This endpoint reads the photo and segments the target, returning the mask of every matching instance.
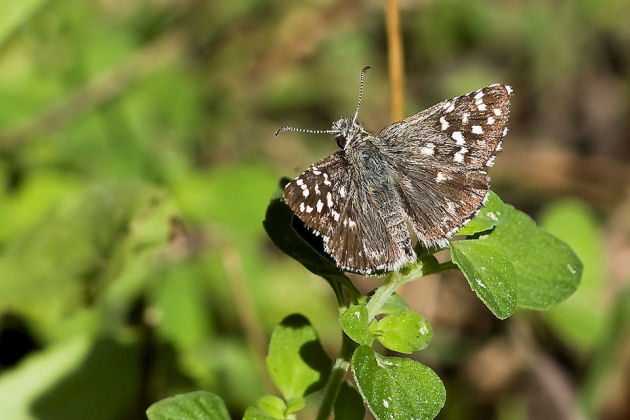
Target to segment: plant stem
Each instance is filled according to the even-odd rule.
[[[374,294],[367,304],[368,314],[368,321],[371,322],[390,297],[400,285],[424,275],[423,269],[424,265],[421,260],[408,268],[404,268],[399,271],[390,273],[383,284],[377,288]]]
[[[331,373],[327,382],[324,395],[316,419],[319,420],[324,420],[328,419],[332,411],[340,388],[346,374],[350,366],[350,362],[353,352],[357,345],[344,333],[342,336],[342,347],[339,357],[335,362]]]

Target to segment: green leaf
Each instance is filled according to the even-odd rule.
[[[471,288],[490,310],[500,319],[504,319],[512,315],[517,306],[517,296],[516,275],[512,264],[503,252],[503,247],[499,243],[484,238],[476,240],[457,241],[450,244],[452,261],[459,267],[468,281]]]
[[[434,419],[444,405],[446,397],[446,392],[443,384],[439,377],[429,368],[411,359],[395,358],[384,357],[375,353],[370,347],[363,345],[355,351],[352,361],[352,368],[358,388],[370,410],[377,420],[393,419]]]
[[[282,399],[275,396],[270,395],[261,397],[257,402],[258,407],[264,412],[276,418],[281,419],[285,417],[285,412],[287,407],[285,403]]]
[[[537,227],[535,222],[528,216],[510,206],[506,205],[505,216],[489,237],[504,247],[504,251],[508,259],[512,262],[517,278],[517,285],[518,305],[526,308],[543,310],[566,299],[576,290],[580,282],[583,266],[580,260],[566,243],[549,233],[544,229]]]
[[[582,270],[582,263],[568,245],[541,228],[528,216],[509,205],[502,204],[497,196],[491,193],[487,208],[480,213],[480,220],[484,221],[469,232],[495,225],[493,230],[476,238],[460,241],[455,241],[450,244],[453,262],[460,268],[468,280],[472,288],[497,317],[504,318],[512,314],[516,306],[534,309],[545,309],[564,300],[574,292],[579,284]]]
[[[337,398],[334,404],[334,420],[363,420],[365,416],[365,408],[362,401],[361,394],[347,382],[343,382],[339,390]]]
[[[396,293],[393,293],[388,299],[384,305],[380,308],[379,314],[390,314],[405,311],[410,309],[409,305],[407,304],[405,300]]]
[[[244,414],[243,419],[244,420],[277,420],[277,418],[269,415],[265,413],[259,409],[254,407],[249,407]]]
[[[378,341],[382,343],[386,348],[402,353],[408,354],[426,347],[431,339],[433,333],[431,327],[427,321],[418,314],[410,310],[407,310],[386,316],[371,325],[371,329],[376,336]]]
[[[306,402],[305,402],[304,398],[298,397],[296,397],[289,400],[288,399],[286,411],[287,414],[291,414],[297,412],[301,410],[305,407]]]
[[[224,403],[220,397],[205,391],[197,391],[178,395],[164,399],[153,404],[148,408],[147,413],[149,420],[231,420]]]
[[[476,233],[483,232],[491,229],[497,225],[502,214],[504,204],[502,201],[494,192],[490,191],[489,196],[486,203],[477,216],[458,231],[456,235],[472,235]]]
[[[286,400],[290,400],[294,398],[300,398],[321,388],[325,383],[331,370],[332,362],[324,350],[319,341],[315,330],[304,316],[298,314],[294,314],[285,318],[275,329],[272,335],[269,350],[269,354],[266,360],[268,369],[274,381]]]
[[[354,341],[360,344],[372,345],[373,337],[370,331],[368,319],[368,312],[365,304],[361,303],[361,304],[352,306],[344,311],[340,318],[341,325],[344,332]]]

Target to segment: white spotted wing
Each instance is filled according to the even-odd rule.
[[[384,128],[378,135],[385,145],[383,152],[390,157],[404,209],[419,239],[427,246],[445,246],[450,236],[474,216],[484,204],[489,190],[489,179],[486,169],[494,164],[495,155],[501,148],[501,141],[507,132],[511,87],[502,85],[493,85],[440,103],[419,113]]]
[[[285,200],[295,214],[317,234],[322,236],[326,252],[332,256],[338,266],[345,270],[369,274],[377,270],[391,270],[399,268],[402,264],[415,261],[415,255],[410,245],[408,234],[404,226],[399,226],[397,230],[388,226],[388,218],[383,216],[378,210],[380,206],[370,197],[362,186],[347,159],[343,150],[339,150],[326,158],[310,166],[297,178],[286,184],[284,191]]]

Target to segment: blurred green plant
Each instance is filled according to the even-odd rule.
[[[373,346],[375,339],[388,350],[409,354],[427,347],[432,336],[432,327],[393,292],[398,286],[428,274],[455,268],[462,270],[471,288],[489,309],[500,319],[508,318],[518,307],[544,310],[567,299],[578,288],[583,272],[582,262],[566,243],[539,227],[527,215],[502,202],[496,194],[492,193],[479,215],[458,232],[464,239],[449,242],[452,262],[439,263],[433,255],[439,249],[421,250],[418,261],[386,276],[384,283],[371,294],[362,295],[323,251],[321,240],[303,228],[278,193],[269,205],[264,225],[270,237],[279,248],[328,281],[337,297],[343,338],[340,356],[333,363],[319,343],[315,330],[306,318],[297,314],[287,316],[272,334],[267,362],[269,372],[284,399],[269,395],[260,399],[257,406],[247,410],[243,419],[295,419],[295,413],[305,406],[304,397],[316,391],[323,392],[316,419],[326,420],[335,409],[337,419],[361,420],[365,411],[355,408],[360,396],[376,419],[403,418],[434,419],[446,402],[446,389],[437,374],[428,367],[412,359],[386,356],[378,353]],[[200,394],[190,392],[153,404],[147,412],[149,419],[178,418],[186,419],[221,418],[224,410],[221,405],[207,405],[202,411],[180,411],[178,417],[168,417],[167,412],[175,405],[193,404]],[[344,379],[349,368],[353,371],[357,391]],[[204,398],[217,399],[215,395],[207,394]]]

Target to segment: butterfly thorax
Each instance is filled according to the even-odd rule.
[[[338,145],[341,149],[345,149],[347,145],[354,143],[371,134],[355,121],[347,117],[343,117],[332,124],[332,131],[335,132],[335,137]]]

